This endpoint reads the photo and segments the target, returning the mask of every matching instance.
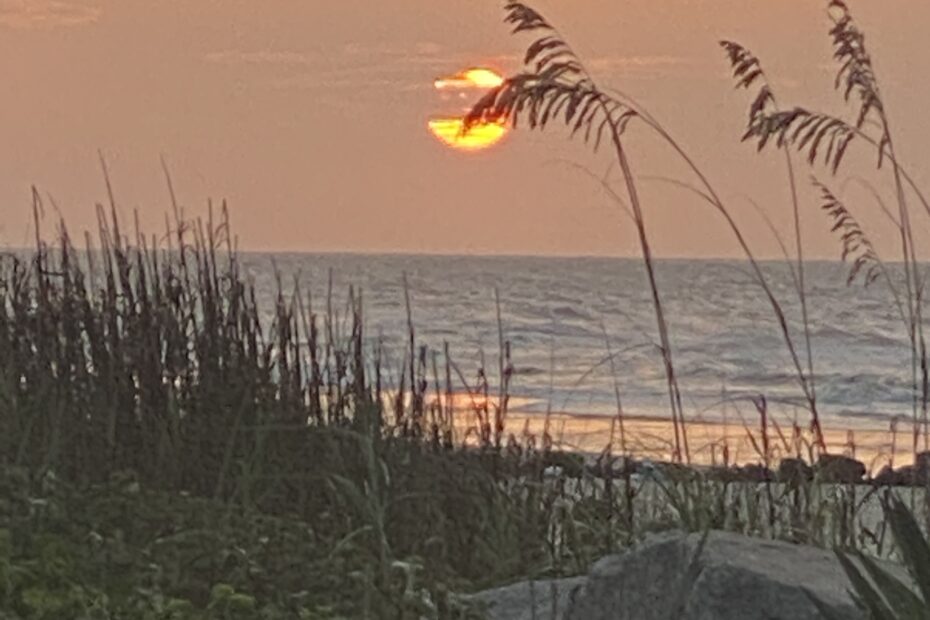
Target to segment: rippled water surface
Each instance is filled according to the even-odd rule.
[[[636,260],[587,258],[385,256],[368,255],[248,254],[243,260],[255,280],[265,308],[273,307],[275,264],[287,281],[297,276],[304,290],[312,291],[317,311],[321,311],[331,270],[337,307],[344,307],[349,284],[363,290],[368,337],[383,337],[396,359],[403,355],[406,329],[402,275],[407,273],[418,340],[440,351],[447,340],[456,362],[470,378],[484,359],[490,374],[496,370],[499,351],[494,291],[499,290],[505,338],[511,342],[516,373],[512,390],[521,409],[533,412],[554,411],[606,416],[616,412],[615,379],[627,414],[667,415],[667,396],[660,356],[656,348],[656,325],[642,264]],[[672,260],[659,262],[658,275],[669,324],[687,416],[712,419],[754,411],[740,396],[765,395],[778,415],[806,417],[794,404],[802,397],[778,325],[761,289],[753,282],[744,263],[733,261]],[[846,268],[841,263],[809,263],[807,272],[817,394],[826,425],[885,427],[892,416],[911,413],[910,358],[905,329],[885,287],[846,286]],[[783,300],[799,346],[803,352],[798,304],[785,263],[764,264],[777,295]],[[608,344],[614,353],[614,372],[606,361]]]

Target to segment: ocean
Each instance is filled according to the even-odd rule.
[[[276,269],[286,283],[299,281],[302,289],[312,293],[316,312],[322,312],[331,273],[336,308],[344,308],[350,285],[362,292],[368,339],[381,339],[394,365],[403,358],[407,331],[403,280],[407,277],[417,341],[440,353],[448,341],[452,358],[470,381],[482,366],[495,381],[500,356],[495,291],[499,294],[504,339],[511,344],[514,369],[511,410],[534,414],[550,411],[585,416],[616,415],[618,391],[625,415],[668,417],[668,399],[653,310],[642,263],[636,259],[328,254],[244,254],[241,261],[255,283],[262,307],[269,311],[274,307]],[[712,422],[740,415],[756,416],[748,397],[766,396],[771,414],[782,421],[808,420],[797,378],[772,310],[744,262],[720,260],[660,260],[656,266],[687,418]],[[847,266],[837,262],[810,262],[806,269],[816,391],[823,424],[830,427],[887,429],[892,417],[912,415],[910,353],[906,330],[887,288],[879,281],[867,289],[860,283],[846,286]],[[800,353],[804,351],[799,305],[786,262],[762,263],[784,308]]]

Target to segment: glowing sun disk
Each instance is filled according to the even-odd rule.
[[[437,79],[434,84],[437,89],[453,88],[460,89],[476,88],[483,89],[494,88],[501,85],[504,81],[502,77],[494,71],[486,68],[472,68],[451,76]]]
[[[453,115],[435,116],[428,124],[431,133],[444,144],[458,150],[473,151],[485,149],[497,143],[504,137],[508,130],[505,121],[489,121],[478,123],[470,127],[465,127],[465,108],[459,116]],[[434,83],[435,90],[480,91],[497,87],[504,83],[504,79],[495,71],[485,68],[470,68],[450,76],[438,78]],[[461,91],[457,96],[464,99],[466,95]],[[442,96],[447,100],[447,95]]]
[[[506,128],[502,123],[488,122],[478,124],[466,129],[463,118],[442,118],[429,120],[429,127],[434,136],[446,144],[458,149],[470,151],[480,150],[492,146],[503,138],[506,132]]]

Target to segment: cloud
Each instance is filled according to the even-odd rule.
[[[49,29],[81,26],[94,23],[98,20],[102,11],[101,7],[78,1],[52,0],[0,0],[0,26],[4,26],[17,29]]]
[[[435,89],[473,90],[476,89],[487,89],[496,87],[501,85],[503,81],[503,77],[494,71],[486,68],[480,68],[475,67],[449,75],[437,78],[434,82]]]
[[[256,87],[271,87],[275,89],[351,89],[359,91],[385,89],[393,84],[405,90],[410,86],[410,65],[420,61],[424,54],[436,52],[438,46],[430,43],[417,44],[415,49],[405,50],[399,48],[373,47],[353,42],[327,52],[322,49],[309,50],[229,49],[209,52],[203,56],[203,60],[210,64],[246,71],[252,75],[250,83]],[[433,77],[431,73],[429,78],[422,81],[430,86]]]
[[[318,59],[318,55],[295,51],[274,51],[266,50],[248,51],[226,50],[211,52],[205,55],[205,60],[211,63],[231,65],[267,65],[290,66],[304,66],[312,64]]]
[[[412,93],[433,91],[435,81],[442,76],[451,76],[466,68],[485,64],[482,59],[499,71],[509,66],[517,66],[521,58],[501,55],[494,57],[449,50],[435,41],[424,40],[401,45],[369,44],[358,42],[349,42],[339,46],[306,50],[232,49],[212,51],[202,57],[206,63],[248,73],[247,83],[256,88],[269,88],[280,90],[352,91],[354,97],[406,96]]]
[[[586,63],[592,71],[606,73],[641,74],[664,74],[674,69],[683,67],[692,64],[687,58],[673,56],[610,56],[591,59]]]
[[[233,49],[208,52],[204,57],[205,62],[234,66],[276,66],[283,69],[308,67],[314,65],[323,65],[329,67],[351,67],[375,70],[382,67],[390,68],[405,65],[417,65],[430,64],[441,66],[447,63],[448,58],[443,56],[443,46],[431,41],[423,41],[404,46],[369,45],[356,42],[350,42],[328,52],[322,48],[308,51],[290,50],[277,51],[269,50],[239,50]]]
[[[443,46],[433,41],[422,41],[417,43],[415,47],[417,54],[426,55],[440,55],[444,50]]]

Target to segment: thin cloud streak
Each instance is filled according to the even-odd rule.
[[[202,59],[209,64],[244,70],[271,69],[261,83],[253,82],[254,87],[307,90],[348,88],[354,90],[394,88],[398,93],[432,89],[433,80],[445,72],[456,71],[469,64],[466,54],[448,54],[436,43],[424,41],[408,47],[364,46],[355,43],[347,44],[333,54],[327,54],[322,51],[278,50],[238,50],[232,49],[209,52]]]
[[[76,2],[60,0],[0,0],[0,27],[5,27],[22,30],[46,30],[51,29],[83,26],[95,23],[99,20],[102,10],[99,6]]]
[[[266,75],[260,82],[252,82],[256,88],[270,87],[276,90],[326,91],[351,90],[359,97],[366,91],[381,96],[390,91],[401,94],[432,91],[434,80],[440,76],[452,74],[470,66],[487,66],[505,75],[522,67],[523,55],[510,53],[491,55],[452,51],[432,41],[420,41],[402,46],[368,45],[349,43],[328,54],[321,50],[228,49],[204,54],[204,61],[211,64],[246,70],[265,68],[276,70],[277,74]],[[618,76],[662,78],[691,65],[691,59],[674,56],[603,56],[594,58],[588,63],[592,71],[605,77]]]
[[[607,76],[614,75],[619,75],[637,77],[664,78],[686,69],[693,67],[693,61],[687,58],[675,56],[604,56],[592,58],[585,63],[594,74]]]
[[[322,59],[322,53],[310,53],[295,51],[277,51],[265,50],[249,51],[226,50],[211,52],[203,57],[209,63],[231,65],[268,65],[291,66],[304,66],[313,64]]]

